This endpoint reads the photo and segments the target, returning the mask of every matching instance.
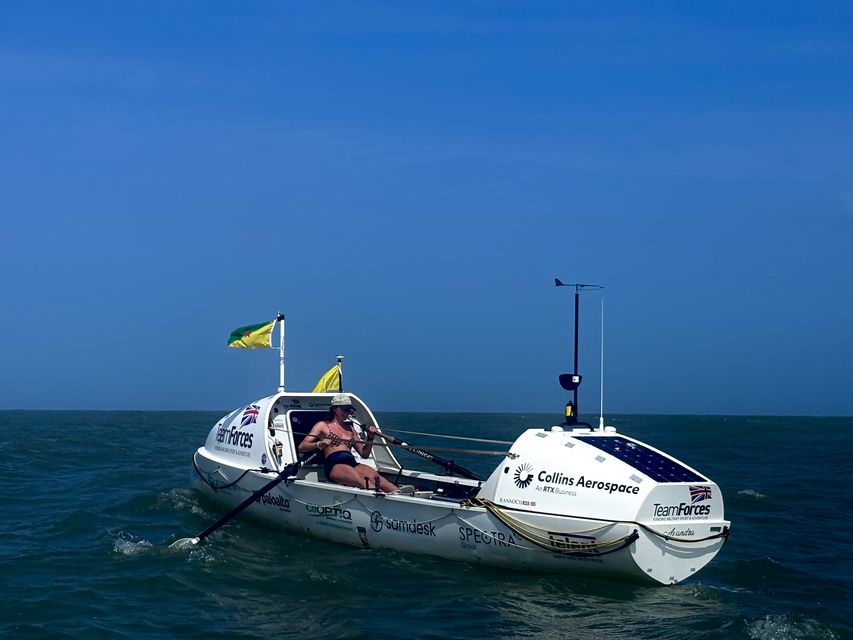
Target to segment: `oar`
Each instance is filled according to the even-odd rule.
[[[457,464],[451,460],[447,460],[417,447],[414,447],[403,441],[391,435],[380,432],[377,435],[390,442],[405,449],[406,450],[427,460],[443,467],[446,471],[451,472],[466,478],[479,481],[484,481],[483,477]]]
[[[482,481],[485,479],[476,473],[458,465],[451,460],[444,459],[420,448],[414,447],[403,441],[389,434],[379,431],[377,434],[385,440],[393,444],[401,447],[429,461],[441,466],[448,472],[452,472],[468,479]],[[366,429],[365,425],[353,418],[349,419],[356,423],[362,430]]]
[[[303,463],[303,459],[298,461],[284,467],[278,475],[255,492],[217,521],[193,538],[182,538],[172,543],[169,548],[182,547],[188,544],[196,545],[218,529],[226,524],[259,498],[264,495],[277,485],[294,474],[299,467]]]

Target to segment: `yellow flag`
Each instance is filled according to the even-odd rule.
[[[315,393],[321,393],[333,391],[340,391],[341,383],[341,367],[340,363],[337,363],[320,377],[312,392]]]

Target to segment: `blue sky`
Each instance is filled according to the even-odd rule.
[[[553,287],[553,278],[604,284],[607,412],[852,415],[853,229],[853,5],[845,3],[302,2],[84,2],[9,3],[0,22],[0,256],[1,408],[227,409],[276,390],[276,353],[227,350],[224,341],[235,327],[287,314],[287,388],[308,389],[339,353],[345,354],[345,382],[378,410],[559,412],[566,397],[555,377],[571,368],[571,291]],[[581,411],[598,411],[600,294],[589,293],[581,301]]]

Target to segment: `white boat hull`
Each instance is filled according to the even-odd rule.
[[[686,544],[667,540],[651,532],[675,535],[681,526],[676,522],[660,523],[618,522],[544,514],[500,507],[498,513],[524,528],[510,527],[487,508],[469,502],[437,498],[430,492],[419,492],[414,496],[380,493],[313,480],[319,472],[302,468],[299,479],[279,484],[247,509],[246,514],[272,527],[362,548],[383,548],[517,570],[579,573],[647,583],[672,584],[687,579],[713,558],[722,545],[722,537]],[[273,472],[248,471],[233,487],[215,490],[201,478],[214,478],[220,486],[244,474],[245,470],[208,456],[203,447],[196,454],[197,486],[225,508],[233,508],[277,475]],[[722,523],[710,521],[700,525],[692,522],[688,525],[695,539],[712,535],[714,527],[718,531]],[[538,545],[523,536],[525,530],[543,531],[544,546]]]

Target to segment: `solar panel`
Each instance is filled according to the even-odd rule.
[[[575,438],[593,446],[624,462],[657,482],[707,482],[708,480],[680,464],[643,445],[626,439],[620,436],[574,436]]]

